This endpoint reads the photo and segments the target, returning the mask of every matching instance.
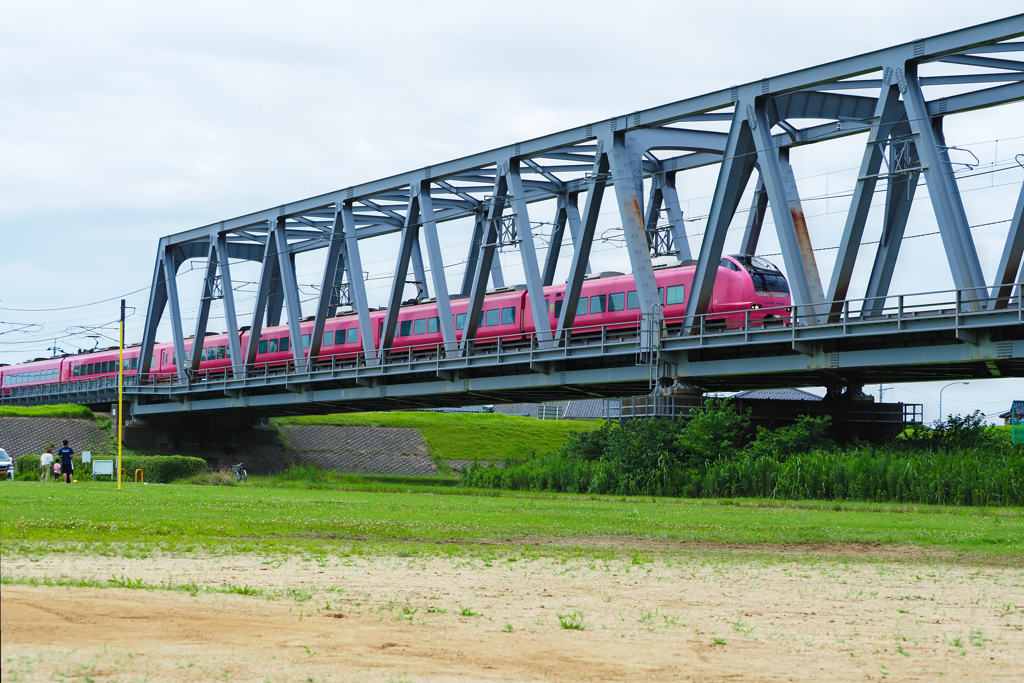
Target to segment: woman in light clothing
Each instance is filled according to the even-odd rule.
[[[46,451],[42,454],[40,462],[41,476],[41,481],[46,482],[50,482],[50,469],[53,462],[52,447],[47,447]]]

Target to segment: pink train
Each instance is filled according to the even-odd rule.
[[[788,323],[791,303],[789,288],[784,276],[771,262],[756,256],[736,255],[721,258],[705,325],[711,327],[759,326]],[[640,308],[632,276],[613,272],[587,278],[582,287],[571,337],[575,339],[604,333],[636,330],[640,324]],[[117,375],[119,354],[116,348],[0,367],[0,386],[6,396],[16,388],[57,383],[70,383]],[[485,296],[475,345],[523,342],[535,333],[534,315],[524,286],[498,288]],[[391,352],[432,351],[443,343],[436,303],[430,301],[401,307]],[[656,267],[655,273],[664,318],[669,330],[680,328],[696,267],[692,265]],[[327,320],[318,363],[354,359],[363,351],[356,314],[350,311]],[[284,367],[294,358],[287,325],[262,329],[256,356],[256,369],[269,371]],[[204,375],[225,374],[232,364],[227,333],[205,336],[199,368]],[[172,342],[155,345],[151,368],[153,378],[171,378],[178,370]],[[566,285],[546,287],[544,291],[551,328],[557,327]],[[451,300],[457,338],[462,339],[469,299],[461,297]],[[124,374],[135,375],[139,370],[139,345],[124,349]],[[370,311],[375,348],[379,348],[386,310]],[[307,357],[313,321],[301,322],[302,341]],[[248,327],[239,332],[240,347],[244,355],[250,340]],[[185,346],[191,358],[192,339],[185,340]]]

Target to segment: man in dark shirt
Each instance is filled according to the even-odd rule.
[[[72,483],[73,467],[72,457],[75,452],[68,446],[68,440],[63,440],[63,446],[59,449],[57,454],[60,458],[61,464],[61,471],[64,475],[65,481],[67,483]]]

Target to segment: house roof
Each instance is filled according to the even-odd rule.
[[[1011,413],[1013,413],[1016,419],[1024,419],[1024,400],[1013,400],[1010,410],[1000,415],[999,418],[1003,419],[1007,419],[1011,417]]]
[[[769,389],[748,391],[737,393],[733,398],[746,399],[764,399],[787,400],[797,400],[818,401],[822,400],[820,396],[798,389],[789,388],[787,389]]]

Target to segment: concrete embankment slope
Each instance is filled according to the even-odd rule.
[[[325,469],[351,473],[378,474],[429,475],[438,473],[419,431],[413,428],[366,427],[323,425],[282,425],[288,444],[288,455],[295,464],[320,466]]]
[[[422,475],[437,474],[437,469],[419,431],[412,428],[382,428],[322,425],[284,425],[281,427],[288,444],[287,452],[277,442],[276,432],[267,429],[264,438],[232,443],[194,443],[186,437],[174,441],[149,434],[147,428],[134,426],[125,431],[132,432],[131,445],[136,452],[182,455],[204,458],[213,468],[228,467],[241,460],[251,474],[273,474],[284,470],[290,461],[297,465],[310,465],[346,473]],[[84,419],[29,417],[0,417],[0,445],[14,457],[40,454],[49,444],[58,447],[65,438],[77,453],[91,449],[97,456],[116,453],[116,441],[108,429],[101,428],[96,421]]]
[[[34,417],[0,417],[0,447],[6,450],[14,459],[23,455],[36,455],[42,453],[47,446],[54,446],[54,451],[59,448],[63,440],[67,439],[71,447],[78,453],[88,450],[98,450],[104,448],[111,439],[109,431],[100,428],[94,420],[78,419]]]

